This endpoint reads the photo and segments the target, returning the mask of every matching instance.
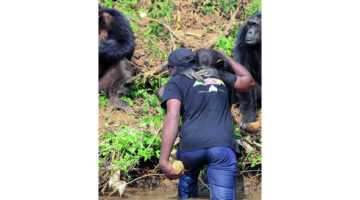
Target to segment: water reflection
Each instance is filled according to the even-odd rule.
[[[153,189],[131,188],[126,188],[126,189],[122,197],[116,196],[109,197],[108,200],[121,200],[125,199],[138,200],[161,200],[174,199],[178,199],[177,196],[177,190],[176,188],[169,190],[165,191],[161,189],[157,189],[151,190]],[[247,200],[261,200],[261,191],[258,191],[253,194],[247,194],[237,193],[236,195],[236,199]],[[205,200],[209,200],[210,198],[209,194],[208,192],[200,191],[199,194],[198,198],[194,198],[197,200],[201,199]],[[99,200],[104,200],[106,196],[102,197],[99,197]],[[109,194],[110,193],[105,193],[105,195]]]

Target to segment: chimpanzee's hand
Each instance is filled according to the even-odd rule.
[[[233,74],[225,71],[219,70],[215,68],[206,67],[202,67],[202,69],[196,73],[198,74],[196,75],[201,75],[201,76],[206,78],[208,77],[220,79],[228,86],[232,88],[233,87],[236,80],[236,75]]]
[[[188,68],[186,69],[179,74],[182,74],[186,76],[191,79],[195,79],[199,81],[203,82],[204,78],[202,77],[201,73],[197,73],[200,72],[200,71],[197,72],[191,68]]]
[[[195,73],[199,76],[206,77],[206,78],[208,77],[217,78],[221,78],[221,74],[219,72],[216,68],[204,67],[202,67],[200,71],[199,71]]]

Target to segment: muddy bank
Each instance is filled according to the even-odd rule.
[[[112,196],[106,199],[111,200],[120,200],[124,199],[139,200],[149,199],[154,200],[156,200],[177,199],[177,190],[176,188],[166,189],[152,189],[132,188],[126,188],[126,189],[122,197],[116,196]],[[245,193],[245,194],[240,191],[236,193],[236,199],[249,200],[260,200],[261,198],[261,191],[259,190],[253,193]],[[197,199],[210,199],[209,193],[208,192],[200,191]],[[107,196],[101,196],[100,195],[99,200],[105,200]],[[189,198],[192,199],[194,198]]]

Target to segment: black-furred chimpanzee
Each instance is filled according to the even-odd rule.
[[[194,78],[198,80],[202,81],[202,79],[206,77],[205,74],[210,75],[209,71],[205,71],[202,69],[207,68],[215,68],[220,70],[229,72],[233,73],[230,65],[225,57],[218,52],[212,49],[207,49],[201,48],[195,52],[196,54],[196,69],[191,68],[187,68],[177,67],[172,70],[171,76],[182,75],[188,76],[188,77],[193,79]],[[164,92],[164,86],[163,86],[158,89],[158,90],[156,94],[160,101],[162,97]],[[230,93],[228,94],[232,94],[234,93]]]
[[[207,67],[211,68],[215,68],[219,70],[227,72],[234,73],[231,66],[227,59],[221,54],[217,51],[211,48],[207,49],[203,48],[196,50],[197,59],[197,63],[198,67],[203,68],[207,68]],[[232,89],[233,90],[229,90],[229,98],[231,102],[229,103],[233,103],[237,100],[235,96],[237,92],[236,91]],[[227,86],[231,88],[233,86]]]
[[[250,92],[240,92],[236,93],[236,98],[240,103],[241,107],[242,119],[242,123],[241,128],[245,130],[249,123],[255,122],[258,114],[258,112],[261,107],[261,13],[256,13],[250,16],[246,24],[240,27],[238,33],[236,41],[235,49],[235,61],[241,64],[250,72],[256,83],[256,87]]]
[[[215,50],[210,48],[210,49],[201,48],[196,51],[197,59],[197,63],[198,67],[207,67],[214,68],[225,71],[233,73],[232,69],[229,63],[225,57],[217,51]]]
[[[127,112],[131,112],[131,109],[127,103],[120,99],[120,95],[127,92],[126,82],[130,80],[132,76],[132,73],[128,63],[124,58],[130,60],[134,52],[135,47],[134,36],[129,23],[125,16],[122,13],[115,9],[99,7],[99,90],[104,92],[108,95],[110,104],[112,106],[119,109],[123,109]]]

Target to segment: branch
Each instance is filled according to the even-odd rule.
[[[176,34],[171,28],[171,27],[164,23],[156,19],[149,18],[147,17],[143,17],[146,19],[157,22],[157,23],[161,24],[166,28],[168,29],[171,34],[172,34],[180,40],[185,43],[188,43],[185,41],[186,40]]]
[[[127,185],[140,179],[150,176],[166,176],[163,174],[147,174],[149,175],[145,175],[137,178],[125,184]]]

